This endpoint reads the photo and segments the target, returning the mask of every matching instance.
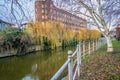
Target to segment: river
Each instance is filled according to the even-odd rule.
[[[73,50],[74,52],[75,48],[76,47],[69,47],[65,49],[58,48],[60,49],[45,51],[34,52],[23,56],[17,56],[11,57],[0,59],[0,80],[50,80],[50,79],[62,65],[67,59],[67,51],[69,50]]]

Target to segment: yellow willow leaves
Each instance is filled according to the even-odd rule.
[[[91,32],[91,39],[96,39],[100,38],[101,34],[98,30],[91,30],[90,34]]]
[[[32,36],[38,44],[43,44],[44,41],[42,40],[44,40],[43,37],[47,38],[47,39],[50,43],[52,48],[56,47],[57,46],[61,43],[62,43],[63,39],[68,45],[69,43],[69,42],[76,39],[78,41],[86,40],[95,39],[99,38],[101,35],[99,31],[97,30],[90,30],[86,28],[82,28],[78,30],[75,30],[69,26],[67,26],[64,24],[60,22],[50,21],[45,24],[43,24],[40,22],[30,23],[27,25],[26,32]]]
[[[67,30],[66,28],[66,33],[65,37],[67,41],[69,41],[75,38],[75,32],[76,34],[75,30],[71,29],[73,28],[68,28]]]
[[[84,40],[88,40],[90,35],[89,34],[89,30],[86,28],[81,28],[79,31],[79,35],[81,38],[79,39]]]

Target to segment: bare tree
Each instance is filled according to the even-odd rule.
[[[103,34],[107,41],[107,52],[113,52],[113,46],[111,41],[110,32],[110,28],[111,28],[113,24],[119,16],[120,12],[120,0],[73,0],[71,5],[71,9],[69,9],[75,13],[75,14],[82,15],[88,19],[90,24],[91,25],[97,27],[102,34]],[[70,1],[72,0],[68,0]]]
[[[27,21],[27,22],[33,20],[33,16],[30,15],[33,14],[34,14],[34,9],[35,8],[31,9],[32,7],[31,6],[35,7],[34,6],[33,3],[34,5],[34,0],[3,0],[1,4],[0,2],[0,8],[5,10],[2,10],[1,14],[0,12],[0,17],[3,18],[9,22],[16,24],[19,28],[21,25],[22,24]],[[33,4],[30,4],[31,3]]]

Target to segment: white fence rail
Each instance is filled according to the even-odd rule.
[[[63,72],[66,68],[67,66],[68,68],[68,80],[75,80],[76,77],[76,75],[78,80],[80,79],[80,69],[81,59],[85,57],[86,55],[90,55],[91,53],[92,52],[98,49],[101,45],[105,44],[105,41],[102,39],[98,39],[100,40],[96,40],[85,42],[80,42],[77,46],[76,51],[75,49],[74,54],[70,49],[68,52],[68,59],[67,60],[62,66],[51,79],[52,80],[57,80],[59,77]],[[75,65],[76,63],[75,67],[74,69],[73,62],[74,64],[73,59],[75,56],[76,54],[77,56],[76,62]]]

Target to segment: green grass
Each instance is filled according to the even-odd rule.
[[[114,40],[112,42],[114,49],[115,54],[116,53],[120,53],[120,41]]]
[[[120,41],[114,40],[112,40],[113,47],[118,48],[120,48]]]

